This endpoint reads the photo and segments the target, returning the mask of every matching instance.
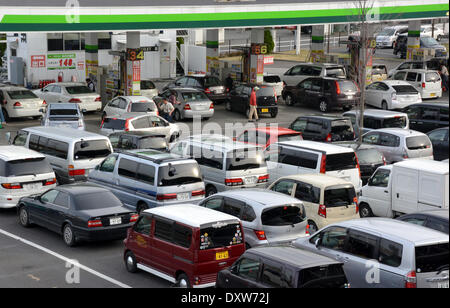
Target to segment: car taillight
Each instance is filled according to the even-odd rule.
[[[206,194],[205,190],[200,190],[198,191],[193,191],[191,194],[192,197],[203,196]]]
[[[358,198],[356,197],[354,197],[353,202],[356,206],[356,214],[360,213],[359,212],[359,209]]]
[[[95,101],[96,102],[101,102],[101,97],[100,96],[96,98]]]
[[[406,279],[405,288],[417,288],[417,280],[416,273],[415,271],[411,271],[406,275]]]
[[[261,176],[258,178],[258,183],[263,183],[268,182],[269,178],[269,177],[268,173],[267,175]]]
[[[47,179],[44,183],[44,184],[42,185],[47,186],[51,185],[56,184],[57,180],[56,182],[56,178],[52,178],[54,179]]]
[[[325,205],[321,205],[319,206],[318,215],[324,218],[328,217],[327,216],[327,210]]]
[[[386,165],[387,165],[386,159],[383,155],[383,164]]]
[[[320,173],[325,174],[326,172],[326,156],[324,153],[322,156],[321,162]]]
[[[393,94],[392,92],[391,99],[393,100],[397,100],[397,95],[395,91]]]
[[[191,110],[191,108],[189,104],[187,104],[184,106],[184,110]]]
[[[258,239],[259,240],[266,240],[266,236],[264,231],[260,230],[255,230],[254,232]]]
[[[331,142],[332,140],[332,134],[330,133],[326,136],[326,140],[324,141],[328,142]]]
[[[16,104],[15,102],[13,106],[16,108],[19,107],[22,107],[22,104],[20,102],[16,102]]]
[[[408,159],[409,157],[406,150],[404,148],[403,153],[402,157],[405,159]]]
[[[103,226],[101,220],[89,220],[88,223],[88,227],[90,228],[101,227]]]
[[[206,88],[205,91],[206,94],[210,94],[211,92],[212,91],[208,88]]]
[[[129,125],[130,119],[127,119],[125,122],[125,129],[123,130],[128,131],[130,130]]]
[[[158,201],[171,200],[175,199],[177,198],[177,194],[158,194],[156,198]]]
[[[212,103],[211,102],[210,109],[214,109],[214,104]]]
[[[69,103],[81,103],[81,100],[76,98],[73,98],[69,100]]]
[[[130,222],[134,222],[138,220],[139,216],[138,214],[132,214],[130,217]]]
[[[308,224],[306,225],[305,234],[310,235],[310,225]]]
[[[8,189],[22,189],[22,185],[19,183],[5,183],[1,185],[3,188]]]
[[[422,82],[422,88],[425,89],[426,85],[426,83],[424,82]]]
[[[236,186],[243,185],[243,180],[241,178],[238,178],[234,179],[225,179],[225,185],[228,186]]]
[[[69,165],[68,167],[69,171],[69,176],[76,176],[85,175],[85,169],[74,169],[74,166],[73,165]]]
[[[336,94],[339,95],[341,94],[341,90],[339,84],[339,82],[337,81],[335,81],[336,89]]]

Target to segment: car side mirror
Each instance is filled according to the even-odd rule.
[[[39,109],[40,114],[41,113],[45,113],[45,111],[42,107],[41,109]]]
[[[237,274],[238,272],[238,266],[236,265],[232,265],[230,268],[230,272],[234,274]]]
[[[319,237],[315,242],[315,246],[316,248],[320,248],[320,247],[322,244],[322,239]]]
[[[81,111],[83,112],[81,113],[86,113],[87,111],[88,110],[83,108]]]

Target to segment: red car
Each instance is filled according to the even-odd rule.
[[[268,126],[270,127],[265,127],[245,130],[236,140],[244,143],[249,144],[260,146],[264,150],[272,144],[278,142],[296,140],[303,140],[302,133],[287,128],[277,127],[272,127]]]

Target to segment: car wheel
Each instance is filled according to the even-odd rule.
[[[136,273],[138,269],[137,267],[137,263],[136,259],[134,255],[131,251],[128,251],[125,256],[125,265],[128,272],[132,273]]]
[[[21,206],[19,212],[19,221],[20,225],[26,228],[30,227],[31,226],[29,218],[29,215],[27,209],[26,210],[25,206]]]
[[[217,193],[217,189],[213,186],[208,186],[206,189],[206,193],[205,198],[213,195]]]
[[[278,110],[277,109],[273,109],[270,113],[271,114],[271,118],[276,118],[278,113]]]
[[[314,221],[308,221],[309,227],[309,231],[311,236],[312,235],[318,231],[319,230],[317,226]]]
[[[65,224],[63,228],[63,239],[66,245],[70,247],[72,247],[76,245],[76,238],[72,228],[70,224]]]
[[[251,247],[246,241],[245,246],[246,250],[252,249],[251,248]]]
[[[364,203],[363,203],[359,205],[359,213],[361,218],[372,217],[374,216],[372,211],[369,205]]]
[[[179,110],[176,109],[173,114],[173,120],[177,122],[181,120],[181,112],[180,114]]]
[[[285,102],[287,106],[293,106],[295,103],[293,98],[291,94],[287,94],[285,98]]]
[[[232,111],[232,108],[231,101],[228,100],[226,103],[226,110],[228,111]]]
[[[383,101],[381,105],[381,106],[383,110],[388,110],[388,105],[386,101]]]
[[[177,278],[177,284],[179,288],[191,288],[190,280],[186,274],[182,273]]]
[[[329,111],[329,106],[328,102],[324,99],[322,99],[319,104],[319,108],[321,112],[325,113]]]

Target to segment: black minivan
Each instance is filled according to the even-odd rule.
[[[343,263],[337,261],[330,258],[313,253],[290,246],[265,246],[247,250],[231,267],[223,270],[218,273],[216,283],[216,288],[345,288],[349,287],[347,278],[343,268]]]
[[[351,141],[355,139],[355,133],[350,119],[342,117],[330,116],[300,116],[288,127],[295,131],[301,132],[304,140],[323,142]]]
[[[248,83],[237,85],[230,93],[229,99],[226,104],[226,110],[230,111],[237,112],[244,114],[248,117],[250,109],[250,97],[252,89],[256,87],[256,91],[257,107],[258,116],[265,115],[269,115],[273,118],[277,117],[278,111],[278,101],[275,90],[273,87]]]

